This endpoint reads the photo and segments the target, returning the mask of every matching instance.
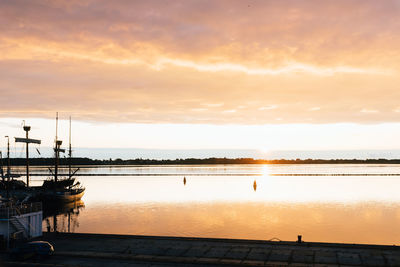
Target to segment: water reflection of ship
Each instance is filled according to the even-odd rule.
[[[48,204],[43,207],[43,216],[44,228],[49,232],[74,232],[79,226],[78,216],[79,216],[81,210],[85,207],[84,203],[82,200],[68,203],[60,205],[61,204]]]

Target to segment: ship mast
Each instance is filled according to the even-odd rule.
[[[28,188],[29,186],[29,145],[30,143],[41,144],[41,140],[34,139],[30,139],[29,136],[29,132],[31,128],[30,126],[26,126],[24,120],[24,124],[23,128],[26,133],[26,137],[25,138],[21,138],[15,137],[15,142],[20,143],[25,143],[26,147],[26,184]]]
[[[58,174],[59,156],[59,152],[65,152],[65,149],[61,149],[62,141],[60,140],[58,140],[58,111],[56,114],[56,131],[55,146],[54,150],[55,154],[55,164],[54,177],[54,181],[57,182],[58,180]]]
[[[71,168],[72,154],[71,137],[71,115],[69,118],[69,178],[71,178],[72,174]]]
[[[6,139],[7,137],[7,171],[6,178],[7,176],[9,180],[10,176],[10,149],[9,136],[5,136]]]
[[[7,139],[7,175],[6,192],[6,198],[9,199],[9,194],[10,178],[11,174],[10,167],[10,147],[9,136],[5,136]]]
[[[56,114],[56,128],[55,145],[54,151],[55,153],[55,163],[54,178],[55,182],[57,182],[58,168],[58,154],[59,156],[58,149],[58,117],[58,111]]]
[[[3,160],[2,153],[0,150],[0,175],[3,182],[4,184],[5,180],[3,168]]]

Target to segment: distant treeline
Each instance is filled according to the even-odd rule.
[[[400,159],[367,159],[363,160],[357,159],[332,159],[328,160],[322,159],[296,159],[291,160],[285,159],[267,160],[248,158],[237,158],[233,159],[227,158],[213,158],[199,159],[193,158],[169,160],[143,159],[142,158],[125,160],[119,159],[100,160],[87,158],[71,158],[71,165],[179,165],[202,164],[400,164]],[[54,158],[32,158],[28,160],[31,166],[44,166],[53,165],[55,160]],[[26,158],[13,158],[9,160],[12,166],[22,166],[26,164]],[[59,165],[68,165],[70,160],[66,158],[59,158]],[[6,165],[7,159],[3,159],[2,165]]]

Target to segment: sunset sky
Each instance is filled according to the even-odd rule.
[[[274,150],[319,149],[400,149],[400,0],[300,1],[296,0],[264,1],[125,1],[121,0],[109,1],[38,1],[0,0],[0,134],[14,136],[23,134],[20,126],[23,119],[33,126],[32,136],[43,138],[45,146],[51,146],[53,140],[55,111],[60,112],[61,119],[74,118],[74,143],[80,147],[125,147],[178,149],[219,148]],[[61,120],[61,127],[66,141],[67,122]],[[4,147],[5,139],[0,144]]]

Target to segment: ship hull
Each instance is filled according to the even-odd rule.
[[[78,201],[83,197],[85,190],[83,189],[77,189],[79,190],[69,191],[55,191],[49,190],[40,194],[40,198],[45,202],[49,202],[50,201],[58,203],[68,203]]]

